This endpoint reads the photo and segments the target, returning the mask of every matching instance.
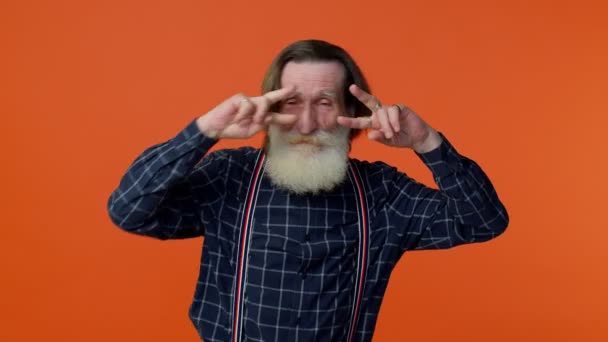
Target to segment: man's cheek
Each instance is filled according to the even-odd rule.
[[[318,123],[320,128],[327,131],[332,131],[338,126],[337,121],[338,113],[337,111],[333,111],[331,112],[325,113],[322,115],[320,115]]]
[[[319,126],[322,130],[327,131],[333,132],[338,126],[337,115],[332,114],[331,116],[328,116],[322,120],[319,121]]]

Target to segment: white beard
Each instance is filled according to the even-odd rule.
[[[324,191],[330,191],[345,180],[348,163],[348,155],[350,147],[349,137],[350,129],[343,127],[339,127],[332,133],[321,131],[314,134],[305,136],[291,132],[282,132],[278,127],[271,125],[268,130],[268,140],[266,170],[273,184],[280,188],[298,194],[310,193],[314,194]],[[311,144],[293,144],[298,141],[307,141]]]

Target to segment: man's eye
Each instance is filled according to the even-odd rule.
[[[297,101],[295,99],[291,99],[284,102],[287,105],[293,105],[297,104]]]
[[[332,103],[329,101],[322,101],[319,103],[323,106],[332,106]]]

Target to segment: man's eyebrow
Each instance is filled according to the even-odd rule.
[[[337,98],[337,95],[335,91],[331,90],[323,90],[318,94],[325,96],[333,98]]]
[[[317,93],[321,96],[323,96],[333,98],[338,98],[337,94],[338,93],[332,90],[322,90]],[[285,99],[302,97],[304,96],[302,92],[296,91],[290,96]]]

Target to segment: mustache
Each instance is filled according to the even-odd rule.
[[[317,146],[324,146],[331,145],[335,143],[335,138],[332,134],[325,132],[321,131],[311,135],[305,135],[294,133],[287,134],[286,141],[292,144],[306,143],[311,144]]]

